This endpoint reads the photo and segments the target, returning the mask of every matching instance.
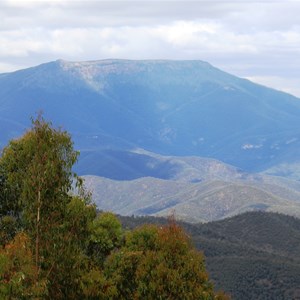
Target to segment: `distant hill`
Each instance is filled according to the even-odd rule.
[[[144,177],[150,177],[167,180],[178,180],[188,182],[197,182],[213,178],[226,179],[230,178],[251,177],[250,175],[235,167],[223,163],[218,160],[194,156],[194,157],[163,156],[141,149],[136,149],[132,151],[112,150],[92,151],[91,155],[85,152],[81,154],[81,158],[75,169],[84,174],[93,175],[121,181],[132,180]]]
[[[241,300],[275,300],[281,300],[300,299],[300,220],[295,218],[279,214],[262,212],[248,212],[235,217],[216,222],[201,224],[193,224],[181,223],[189,234],[198,249],[204,251],[208,271],[215,284],[217,290],[222,289],[232,295],[232,299]],[[123,224],[131,228],[143,223],[154,222],[158,223],[167,221],[159,218],[141,217],[121,217]]]
[[[85,176],[86,185],[93,194],[93,199],[99,209],[110,210],[123,215],[140,215],[167,216],[173,213],[180,219],[191,222],[205,222],[222,219],[248,211],[254,211],[258,210],[279,212],[300,217],[300,205],[299,198],[293,200],[283,197],[278,195],[288,189],[278,187],[277,185],[268,184],[268,190],[274,188],[273,192],[267,191],[258,183],[247,183],[213,180],[197,183],[189,183],[177,181],[165,180],[157,179],[149,177],[130,181],[115,181],[108,179],[99,177]],[[299,197],[299,192],[294,190],[289,190],[289,196]]]
[[[197,156],[214,158],[251,172],[264,171],[269,170],[272,174],[293,176],[292,166],[299,161],[300,131],[300,100],[288,94],[264,87],[226,73],[205,62],[199,61],[178,61],[156,60],[151,61],[107,60],[84,62],[69,62],[60,60],[35,67],[10,73],[0,75],[0,147],[4,146],[8,140],[21,134],[29,125],[29,118],[40,110],[44,111],[45,117],[69,131],[73,137],[85,163],[77,167],[80,174],[99,175],[97,165],[102,160],[112,157],[114,173],[109,175],[110,163],[105,164],[107,175],[118,177],[118,172],[123,173],[128,172],[129,179],[143,173],[134,162],[128,160],[125,166],[122,159],[128,159],[133,149],[143,149],[156,153],[173,156]],[[288,175],[282,166],[288,164],[290,168]],[[171,172],[165,165],[166,173]]]
[[[204,222],[222,219],[248,211],[258,210],[279,212],[300,217],[300,182],[278,177],[243,172],[241,170],[216,160],[196,157],[167,157],[141,152],[131,154],[129,158],[125,154],[123,159],[124,167],[132,161],[131,168],[123,168],[129,172],[121,179],[123,173],[115,171],[113,167],[109,169],[110,174],[102,173],[103,177],[89,175],[84,177],[86,185],[93,195],[93,200],[100,209],[110,210],[123,215],[142,215],[165,216],[175,213],[178,218],[191,222]],[[101,161],[94,167],[99,168],[99,172],[108,172],[104,164],[108,164],[112,167],[111,156],[107,159]],[[117,176],[114,180],[106,178]],[[130,176],[132,176],[131,180],[124,180]],[[118,153],[118,158],[122,157]]]

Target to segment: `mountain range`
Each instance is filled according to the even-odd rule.
[[[264,210],[277,211],[299,215],[300,151],[300,98],[253,83],[222,71],[205,62],[199,61],[178,61],[156,60],[141,61],[125,60],[107,60],[84,62],[71,62],[60,60],[15,72],[0,74],[0,148],[4,147],[8,141],[21,135],[30,125],[30,117],[42,110],[46,119],[70,132],[77,148],[82,153],[75,169],[80,175],[85,175],[87,185],[94,191],[94,199],[100,208],[112,209],[119,213],[162,215],[168,214],[173,210],[180,213],[181,217],[195,222],[219,219],[249,210]]]
[[[147,158],[152,157],[153,161],[148,161],[142,168],[138,158],[143,153],[134,153],[131,160],[135,161],[136,170],[144,173],[134,177],[136,173],[132,170],[132,176],[130,180],[122,178],[111,179],[104,177],[90,175],[84,176],[86,186],[93,193],[93,199],[99,208],[106,210],[111,210],[122,215],[141,215],[164,216],[175,214],[176,218],[194,223],[205,222],[222,219],[248,211],[253,211],[257,210],[279,212],[300,217],[300,182],[280,177],[254,173],[248,173],[234,167],[213,159],[194,157],[165,157],[147,152]],[[102,170],[106,170],[105,165]],[[114,171],[110,169],[112,175]]]

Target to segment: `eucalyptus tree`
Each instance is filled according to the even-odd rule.
[[[71,170],[80,153],[74,150],[71,138],[67,132],[54,128],[40,116],[32,122],[32,128],[21,137],[12,141],[4,148],[0,160],[0,299],[161,299],[227,299],[226,296],[216,295],[206,273],[203,255],[194,249],[188,237],[173,220],[169,225],[161,227],[150,225],[124,233],[120,221],[111,213],[106,212],[97,215],[95,206],[90,203],[90,195],[84,189],[82,180]]]
[[[13,218],[19,225],[19,231],[25,231],[31,242],[31,250],[34,256],[34,261],[36,272],[36,282],[43,280],[48,282],[50,296],[57,299],[66,297],[66,290],[74,291],[75,283],[86,264],[85,249],[89,235],[89,224],[96,216],[95,206],[90,205],[88,194],[83,192],[82,182],[72,170],[73,165],[77,160],[79,153],[74,150],[70,135],[65,131],[54,128],[40,116],[32,122],[32,128],[21,137],[11,141],[4,149],[0,161],[0,222],[3,235],[7,239],[8,234],[4,227],[8,222],[8,218]],[[72,192],[75,186],[79,192],[76,196]],[[66,275],[68,270],[72,274]]]

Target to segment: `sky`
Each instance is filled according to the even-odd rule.
[[[58,59],[73,61],[97,60],[111,58],[134,59],[154,59],[199,60],[207,61],[216,67],[230,73],[276,89],[285,91],[300,97],[300,0],[276,0],[248,1],[244,0],[228,1],[223,0],[215,1],[159,1],[155,0],[149,1],[119,1],[113,0],[107,1],[85,0],[80,1],[64,0],[37,0],[33,1],[21,0],[0,0],[0,74],[33,66]]]

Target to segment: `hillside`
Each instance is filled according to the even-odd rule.
[[[60,125],[71,133],[85,163],[78,166],[78,173],[103,176],[97,171],[101,168],[94,166],[102,160],[110,158],[117,173],[124,173],[136,167],[130,160],[124,166],[122,158],[129,158],[133,149],[143,149],[156,153],[174,156],[193,156],[214,158],[251,172],[264,171],[269,170],[272,174],[293,176],[292,166],[299,161],[299,141],[300,100],[290,95],[261,86],[226,73],[205,62],[199,61],[174,61],[156,60],[150,61],[110,60],[83,62],[69,62],[60,60],[35,67],[10,73],[0,75],[0,125],[3,130],[0,133],[0,147],[4,146],[8,140],[20,135],[29,124],[30,117],[40,110],[56,125]],[[290,168],[289,174],[283,172],[282,164],[289,164]],[[111,165],[107,163],[104,173],[109,173]],[[139,176],[139,169],[128,178]],[[171,172],[166,165],[166,173]]]
[[[20,136],[29,127],[30,117],[43,110],[45,118],[69,131],[81,156],[74,170],[80,175],[87,175],[87,184],[94,192],[94,201],[102,208],[125,214],[167,215],[174,209],[180,218],[194,222],[221,219],[250,210],[261,210],[281,212],[298,216],[300,193],[299,180],[300,144],[300,100],[291,95],[261,86],[222,71],[203,61],[133,60],[111,60],[72,62],[59,60],[11,73],[0,74],[0,148],[4,147],[10,139]],[[287,179],[268,175],[284,175]]]
[[[222,289],[231,294],[233,299],[242,300],[300,299],[300,243],[300,220],[295,218],[279,214],[260,212],[251,212],[220,221],[203,224],[193,224],[181,223],[190,235],[197,248],[203,251],[206,257],[206,266],[215,283],[216,289]],[[158,222],[167,222],[163,219],[146,217],[120,217],[124,225],[131,228],[143,223]]]
[[[115,181],[99,177],[85,176],[86,185],[93,194],[93,199],[99,209],[110,210],[123,215],[140,215],[167,216],[173,213],[180,219],[191,222],[204,222],[222,219],[248,211],[253,211],[258,210],[279,212],[300,217],[300,203],[298,199],[290,200],[286,198],[281,198],[277,193],[278,186],[274,185],[274,192],[268,192],[254,183],[252,186],[247,183],[214,180],[197,183],[189,183],[177,181],[154,179],[156,178],[143,178],[131,181]],[[300,192],[291,191],[290,195],[298,196]],[[267,186],[271,190],[273,185]]]
[[[97,176],[84,176],[86,185],[93,195],[93,200],[97,205],[99,209],[110,210],[123,215],[144,215],[167,216],[174,212],[178,218],[191,222],[204,222],[226,218],[235,215],[248,211],[258,210],[280,212],[300,217],[300,182],[287,179],[259,174],[247,173],[216,160],[194,157],[166,157],[147,153],[147,161],[141,153],[133,153],[131,158],[135,163],[135,169],[130,169],[132,177],[131,181],[119,177],[115,180]],[[143,171],[139,176],[135,176],[138,169]],[[114,173],[113,167],[110,174],[118,174],[120,177],[122,173]],[[104,159],[97,167],[107,163]],[[173,170],[170,174],[165,170]],[[153,178],[155,173],[157,178]]]

